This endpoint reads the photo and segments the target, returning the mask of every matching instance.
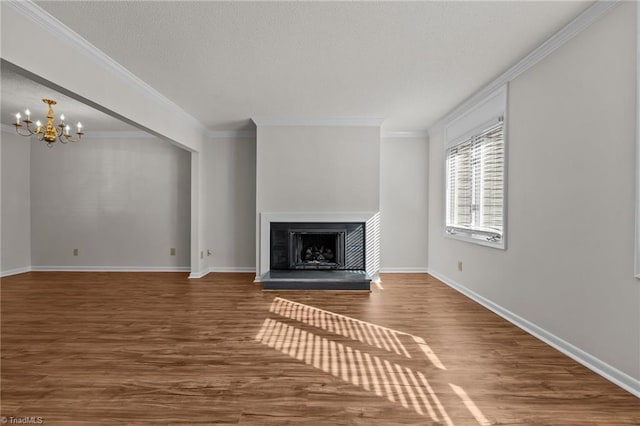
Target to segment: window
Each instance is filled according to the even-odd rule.
[[[506,91],[504,89],[467,114],[461,117],[447,129],[446,158],[446,223],[445,229],[448,236],[498,248],[505,248],[505,126],[504,113],[506,101]],[[452,134],[458,136],[449,138]]]

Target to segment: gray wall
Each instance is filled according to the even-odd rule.
[[[426,138],[382,138],[381,143],[381,170],[380,199],[381,223],[381,258],[382,272],[426,271],[428,266],[427,252],[428,248],[428,142]]]
[[[510,84],[508,119],[508,217],[507,250],[503,251],[444,238],[444,158],[442,134],[433,135],[430,142],[429,268],[435,273],[469,289],[632,377],[640,380],[640,283],[634,277],[634,252],[635,122],[637,115],[635,104],[635,4],[625,2]],[[457,270],[457,260],[463,260],[463,272]]]
[[[190,156],[188,152],[155,138],[127,139],[97,139],[87,138],[80,143],[48,148],[44,145],[31,143],[31,232],[32,266],[37,267],[127,267],[160,268],[188,267],[190,262]],[[170,256],[170,248],[176,248],[176,256]],[[73,248],[79,249],[79,256],[73,256]]]
[[[3,274],[28,270],[31,265],[30,186],[30,140],[7,132],[2,132],[0,137],[1,173],[1,195],[2,199],[1,206],[1,246],[2,250],[0,270]]]
[[[378,212],[380,205],[380,140],[378,127],[329,127],[319,126],[297,127],[259,127],[257,139],[257,212]]]
[[[207,239],[206,246],[212,249],[212,256],[208,258],[208,266],[214,271],[248,270],[255,266],[256,224],[254,213],[256,209],[256,139],[220,139],[209,141],[203,148],[205,199],[206,209],[204,214]],[[382,266],[387,271],[427,271],[428,192],[425,186],[428,180],[428,143],[426,138],[383,138],[380,144],[380,193]],[[300,157],[300,141],[309,138],[305,135],[294,141],[294,148],[285,148],[284,153],[275,151],[269,146],[269,155],[279,155],[288,162]],[[354,162],[345,158],[341,165],[332,160],[330,168],[340,174],[353,172]],[[371,142],[367,136],[361,149],[371,153]],[[295,178],[292,184],[309,185],[309,180]],[[319,166],[321,161],[313,160],[311,166]],[[284,178],[279,169],[275,178]],[[291,201],[299,200],[298,195],[290,197]],[[344,147],[335,148],[342,153]],[[331,189],[335,191],[335,185],[331,183]],[[292,194],[289,190],[282,194]],[[287,208],[295,208],[289,203]],[[331,197],[340,196],[331,193]]]
[[[165,143],[152,139],[122,140],[87,139],[80,144],[47,149],[6,132],[3,136],[3,178],[3,215],[3,270],[31,267],[30,178],[30,149],[33,149],[35,202],[39,207],[34,217],[34,267],[159,267],[188,266],[184,245],[188,198],[189,186],[188,154]],[[256,228],[256,139],[214,139],[205,144],[202,154],[205,240],[203,247],[212,249],[212,257],[205,257],[206,265],[214,270],[247,270],[255,267]],[[380,144],[380,186],[376,188],[376,143],[366,137],[354,154],[365,151],[374,166],[364,165],[370,174],[361,184],[367,186],[373,207],[378,196],[382,215],[382,263],[389,270],[422,270],[426,268],[427,191],[423,190],[427,177],[427,145],[424,139],[383,139]],[[332,163],[337,174],[352,174],[355,160],[345,157],[342,166]],[[169,214],[180,215],[181,231],[171,228]],[[287,150],[286,157],[289,161],[297,155],[298,150]],[[169,257],[169,247],[177,247],[177,256]],[[148,203],[150,194],[164,195]],[[165,189],[188,188],[179,193]],[[142,247],[153,240],[151,250]],[[73,248],[79,248],[79,256],[73,256]],[[14,183],[21,176],[22,188]],[[126,226],[138,224],[138,229]],[[178,166],[179,172],[169,170]]]
[[[212,250],[212,254],[208,259],[208,266],[215,271],[251,270],[255,268],[256,236],[255,230],[256,192],[256,141],[255,137],[247,139],[214,139],[204,144],[203,148],[204,180],[203,184],[206,188],[204,192],[205,207],[204,212],[204,222],[206,230],[206,246]]]
[[[267,262],[262,262],[259,218],[261,213],[269,212],[306,213],[335,213],[380,212],[380,127],[316,126],[257,126],[256,173],[256,262],[258,275],[266,272]],[[372,239],[371,244],[377,248],[379,242]]]

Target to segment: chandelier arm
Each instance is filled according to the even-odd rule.
[[[85,133],[81,132],[77,133],[75,133],[79,136],[75,139],[74,139],[69,135],[64,135],[66,139],[66,142],[63,143],[70,142],[78,142],[80,141],[82,136]]]
[[[34,135],[35,133],[27,126],[26,130],[27,128],[28,133],[21,133],[19,129],[20,127],[24,127],[22,125],[14,123],[13,125],[15,126],[16,130],[16,132],[18,135],[26,137]]]
[[[62,124],[57,126],[61,128],[61,129],[58,133],[58,138],[61,143],[66,144],[67,142],[67,136],[64,132]]]
[[[24,120],[23,119],[23,123],[27,124],[26,125],[26,129],[29,133],[29,134],[33,135],[35,133],[30,127],[30,125],[34,122],[28,118]]]

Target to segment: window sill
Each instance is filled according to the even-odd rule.
[[[479,235],[477,236],[473,236],[469,233],[465,233],[459,232],[454,234],[446,232],[444,232],[445,237],[448,238],[471,243],[492,248],[502,250],[506,250],[506,246],[504,238],[502,240],[494,242],[486,240],[486,236]]]

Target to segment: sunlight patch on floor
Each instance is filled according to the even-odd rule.
[[[435,394],[422,388],[426,382],[426,378],[410,369],[373,355],[300,329],[267,317],[256,337],[256,340],[283,353],[306,363],[344,381],[374,392],[379,396],[385,397],[392,402],[397,402],[406,408],[412,409],[422,415],[428,414],[435,421],[440,421],[434,408],[441,406]],[[419,384],[418,377],[423,384]]]
[[[425,375],[421,372],[365,351],[272,318],[266,318],[255,338],[259,342],[342,380],[357,386],[433,420],[451,426],[455,426],[442,402]],[[422,337],[367,322],[285,299],[276,296],[270,307],[270,312],[279,316],[386,351],[406,359],[412,357],[399,337],[410,338],[433,366],[440,370],[447,369]],[[451,389],[478,424],[482,426],[491,424],[461,386],[449,383]]]

